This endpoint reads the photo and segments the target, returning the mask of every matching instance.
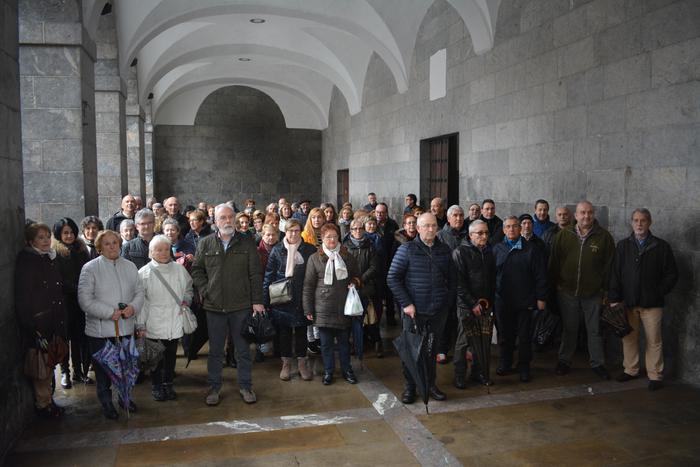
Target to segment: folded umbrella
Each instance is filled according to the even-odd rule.
[[[632,332],[632,329],[628,321],[626,311],[622,304],[616,304],[616,306],[605,305],[602,309],[601,314],[601,320],[610,326],[615,334],[621,338]]]
[[[472,314],[465,320],[465,333],[478,363],[481,373],[488,382],[490,379],[490,368],[491,344],[493,329],[493,313],[491,308],[489,308],[489,302],[482,298],[479,302],[481,306],[481,312],[479,316]]]
[[[187,351],[187,358],[186,369],[192,360],[196,358],[198,353],[201,349],[209,340],[208,333],[208,328],[206,316],[206,311],[200,307],[195,307],[193,311],[197,319],[198,324],[196,329],[193,333],[189,335],[189,345]]]
[[[427,327],[418,328],[414,320],[410,329],[404,329],[400,335],[392,342],[406,370],[413,380],[425,406],[426,412],[428,414],[428,408],[430,381],[430,374],[432,354],[434,345],[434,335]]]

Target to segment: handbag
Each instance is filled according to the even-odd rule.
[[[268,288],[270,297],[270,305],[283,305],[289,303],[293,300],[292,287],[292,278],[284,278],[271,283]]]
[[[268,313],[265,312],[261,313],[255,313],[248,316],[241,330],[241,336],[250,342],[258,344],[263,344],[272,340],[276,334],[276,330]]]
[[[51,371],[48,362],[48,354],[39,348],[29,348],[25,356],[24,365],[24,374],[29,378],[41,380],[49,378]]]
[[[348,292],[344,309],[344,316],[362,316],[364,309],[361,302],[359,295],[355,287],[353,286],[348,289]]]
[[[187,305],[183,304],[176,294],[157,269],[153,268],[151,270],[166,288],[180,308],[180,311],[183,318],[183,332],[186,334],[192,334],[197,328],[197,318]]]

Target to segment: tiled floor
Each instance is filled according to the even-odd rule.
[[[101,417],[92,385],[57,390],[56,400],[67,407],[67,415],[58,422],[34,421],[7,460],[7,465],[45,466],[195,465],[447,465],[700,465],[700,389],[674,383],[655,393],[647,391],[642,380],[624,385],[615,382],[601,383],[580,355],[573,372],[565,377],[553,376],[554,354],[537,354],[533,369],[533,382],[526,384],[518,383],[517,376],[493,377],[496,384],[489,389],[471,384],[464,392],[452,387],[452,365],[439,366],[438,383],[449,396],[446,403],[430,402],[433,412],[426,416],[417,405],[408,410],[394,399],[403,390],[399,359],[388,350],[386,358],[376,359],[371,351],[365,359],[366,371],[357,372],[362,384],[354,387],[338,379],[329,387],[322,386],[319,378],[307,383],[295,377],[290,383],[278,380],[279,362],[273,359],[254,365],[253,377],[259,403],[245,405],[237,394],[234,369],[226,369],[223,398],[219,407],[206,407],[203,401],[206,388],[206,358],[200,358],[184,369],[185,359],[179,358],[175,386],[179,396],[178,401],[158,403],[151,399],[148,381],[136,387],[134,397],[140,410],[128,420],[109,421]]]

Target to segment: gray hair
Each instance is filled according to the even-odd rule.
[[[632,220],[635,214],[639,213],[640,214],[644,215],[651,224],[652,220],[652,217],[650,211],[646,208],[637,208],[632,211],[630,218]]]
[[[478,219],[473,221],[469,224],[469,226],[468,230],[470,234],[474,232],[479,226],[484,225],[486,226],[488,231],[488,224],[482,220]]]
[[[150,209],[146,208],[143,208],[136,213],[134,219],[135,223],[140,223],[140,221],[147,217],[150,218],[155,221],[155,216],[154,212]]]
[[[149,246],[149,258],[150,258],[155,247],[161,244],[165,244],[169,248],[173,245],[169,238],[164,235],[160,234],[153,237],[149,243],[148,248]]]
[[[230,209],[235,215],[235,211],[233,207],[227,202],[228,203],[222,203],[216,206],[215,209],[215,218],[219,216],[218,215],[221,211],[225,209]]]
[[[134,220],[130,219],[124,219],[119,225],[119,230],[120,232],[122,228],[127,227],[134,227],[135,229],[135,224]]]
[[[161,226],[161,230],[163,230],[166,226],[170,225],[175,227],[178,232],[180,231],[180,227],[178,222],[174,219],[172,218],[168,218],[163,221],[163,222]]]
[[[450,206],[447,211],[447,215],[448,217],[453,215],[456,210],[460,210],[464,215],[464,209],[460,206],[455,204],[455,205]]]

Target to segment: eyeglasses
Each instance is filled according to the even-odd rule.
[[[360,227],[356,227],[349,229],[352,231],[361,231],[365,229],[361,227]]]
[[[298,234],[302,231],[301,230],[295,229],[289,229],[291,230],[286,230],[286,233],[289,234]]]
[[[484,236],[488,235],[488,231],[476,231],[471,233],[480,236]]]
[[[322,238],[325,240],[338,240],[338,237],[336,236],[327,236]]]

